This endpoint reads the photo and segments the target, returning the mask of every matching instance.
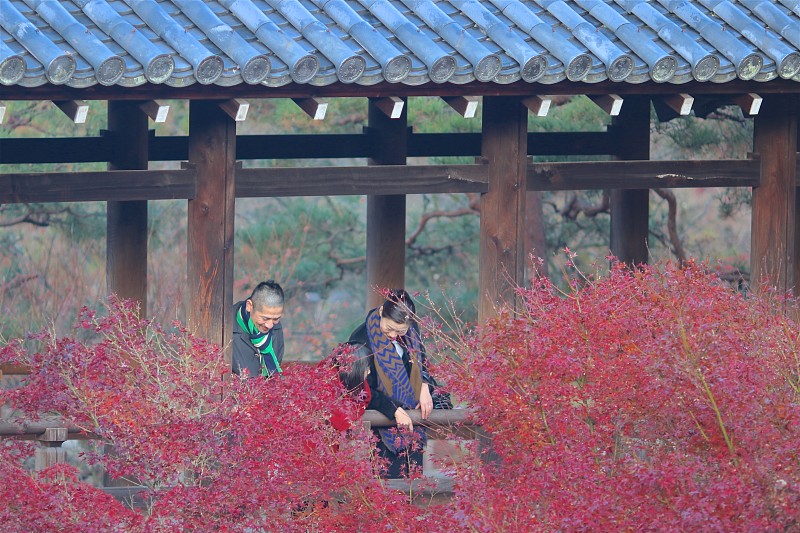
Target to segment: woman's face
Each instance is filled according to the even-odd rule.
[[[405,324],[398,323],[386,317],[381,317],[380,322],[380,328],[383,334],[385,334],[389,339],[394,340],[398,337],[402,337],[408,332],[409,326]]]

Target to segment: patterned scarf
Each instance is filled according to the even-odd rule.
[[[243,302],[236,314],[237,322],[242,331],[248,334],[250,342],[259,352],[261,364],[261,376],[268,377],[276,373],[281,374],[282,370],[272,345],[272,339],[271,330],[266,333],[260,332],[252,321],[250,314],[246,309],[246,302]]]
[[[374,354],[377,377],[378,390],[389,396],[405,409],[413,409],[418,404],[421,390],[422,382],[421,374],[417,357],[421,344],[416,328],[411,327],[403,338],[405,344],[404,349],[408,351],[412,362],[411,369],[411,375],[407,372],[402,358],[398,353],[392,341],[380,330],[380,314],[379,309],[374,309],[367,315],[366,324],[370,347]],[[394,453],[407,448],[411,443],[412,439],[404,438],[397,432],[390,429],[378,429],[382,440],[388,449]],[[415,425],[414,432],[418,437],[423,446],[425,442],[425,429]]]

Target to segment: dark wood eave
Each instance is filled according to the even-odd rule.
[[[354,97],[467,96],[525,96],[537,94],[594,95],[612,94],[625,95],[661,95],[683,93],[693,94],[728,95],[747,93],[768,94],[800,93],[800,82],[778,78],[768,82],[734,80],[723,83],[701,82],[694,81],[680,84],[650,82],[638,84],[603,81],[595,84],[570,82],[566,81],[554,84],[540,84],[521,82],[505,84],[474,82],[460,85],[428,83],[416,86],[401,84],[380,83],[368,86],[336,83],[324,86],[314,86],[306,84],[289,84],[279,87],[241,84],[228,87],[196,84],[185,87],[147,84],[135,87],[109,86],[97,85],[80,89],[66,86],[44,85],[36,87],[0,86],[0,101],[31,100],[134,100],[171,99],[207,100],[237,98],[259,99],[264,98]]]

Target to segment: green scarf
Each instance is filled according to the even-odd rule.
[[[266,333],[260,332],[252,321],[250,314],[246,309],[246,302],[240,306],[239,311],[236,315],[237,322],[242,331],[248,334],[250,342],[256,349],[260,355],[261,369],[261,376],[268,377],[275,373],[282,374],[282,370],[273,348],[271,330]]]

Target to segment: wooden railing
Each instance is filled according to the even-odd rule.
[[[97,435],[58,419],[31,422],[0,420],[0,439],[7,438],[34,440],[39,442],[35,457],[35,470],[42,470],[52,465],[66,462],[66,451],[61,445],[68,440],[100,439]],[[455,438],[479,440],[481,447],[488,446],[489,438],[481,429],[470,422],[470,412],[464,408],[450,410],[434,410],[427,420],[422,420],[420,410],[411,410],[407,411],[413,423],[427,428],[429,440],[442,440]],[[412,481],[401,479],[387,481],[388,487],[407,493],[420,494],[431,497],[451,495],[452,491],[452,480],[441,476],[429,477]],[[128,487],[103,487],[104,490],[118,499],[134,506],[146,504],[137,494],[145,488],[140,486]],[[367,410],[361,419],[370,428],[391,427],[396,424],[377,411]]]

